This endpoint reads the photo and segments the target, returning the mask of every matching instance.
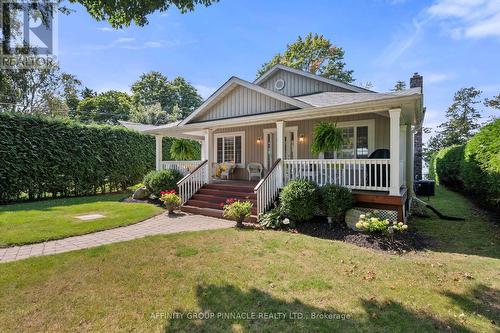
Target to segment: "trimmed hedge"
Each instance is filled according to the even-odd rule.
[[[2,113],[0,117],[0,198],[0,202],[6,202],[27,199],[33,200],[48,197],[73,196],[109,192],[123,189],[140,181],[147,172],[154,169],[155,153],[155,145],[153,137],[140,134],[119,126],[86,125],[70,120],[49,119],[23,115]],[[168,159],[169,141],[164,143],[164,159]]]
[[[472,195],[481,204],[489,208],[500,211],[500,119],[498,119],[485,126],[464,145],[448,147],[441,150],[436,155],[435,162],[436,180],[447,186],[460,190]]]
[[[149,192],[153,194],[158,197],[162,196],[161,195],[161,191],[172,190],[178,191],[177,182],[183,178],[183,175],[179,171],[172,169],[167,169],[169,170],[151,171],[144,177],[143,182]]]
[[[447,186],[458,189],[463,187],[463,183],[460,172],[461,172],[460,168],[461,162],[464,157],[464,151],[465,145],[455,145],[440,150],[435,157],[435,172],[437,176],[437,184],[441,183]]]
[[[287,185],[286,184],[280,193],[280,198],[281,210],[284,216],[287,217],[294,222],[303,222],[312,219],[319,203],[319,201],[317,185],[308,181],[300,179],[290,181]]]

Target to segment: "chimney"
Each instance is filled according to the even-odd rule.
[[[422,131],[422,130],[420,126],[416,131],[414,135],[414,180],[422,180],[422,173],[423,165],[422,161],[423,157]],[[410,79],[410,88],[415,88],[420,87],[421,93],[423,93],[423,77],[416,72]]]
[[[410,79],[410,88],[413,88],[420,87],[422,91],[423,89],[423,77],[416,72],[415,72],[413,76]]]

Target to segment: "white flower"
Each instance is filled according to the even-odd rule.
[[[361,214],[359,217],[360,219],[364,219],[366,217],[365,214]]]
[[[286,225],[287,225],[291,222],[290,221],[288,218],[284,218],[286,219],[283,219],[282,223]]]

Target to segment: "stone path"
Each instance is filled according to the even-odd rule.
[[[126,241],[151,235],[175,233],[186,231],[194,231],[227,228],[234,226],[233,222],[217,218],[196,215],[184,214],[170,217],[165,213],[136,224],[79,236],[68,237],[63,239],[28,245],[0,248],[0,263],[14,261],[36,256],[48,255],[89,248],[112,243]]]

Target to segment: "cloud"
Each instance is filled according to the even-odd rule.
[[[122,31],[120,30],[114,29],[110,27],[100,27],[98,28],[97,29],[97,30],[105,32],[113,32]]]
[[[194,85],[198,92],[202,97],[204,100],[214,93],[217,88],[203,85]]]
[[[430,84],[437,83],[449,80],[453,78],[453,76],[448,74],[442,73],[424,73],[423,75],[426,84]]]
[[[432,19],[442,23],[444,31],[448,33],[451,37],[458,39],[463,38],[477,38],[500,37],[500,1],[496,0],[437,0],[434,4],[427,8],[426,13],[430,15]]]

